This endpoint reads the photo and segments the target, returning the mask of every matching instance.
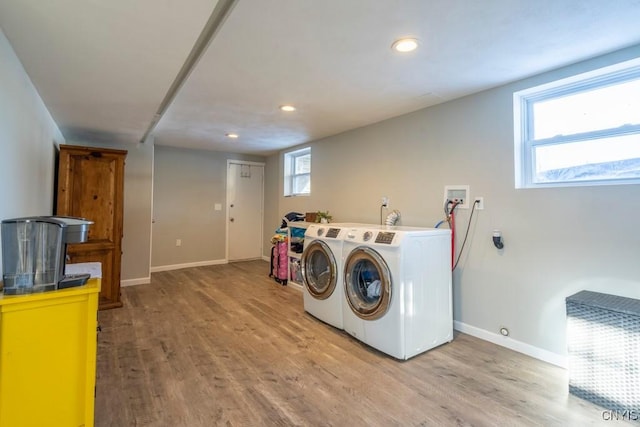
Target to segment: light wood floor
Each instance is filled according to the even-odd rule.
[[[268,265],[263,260],[158,273],[152,274],[152,284],[123,288],[124,308],[100,312],[96,408],[96,426],[290,426],[502,426],[511,425],[578,426],[604,424],[601,408],[568,394],[566,372],[561,369],[464,334],[457,334],[453,342],[403,362],[391,358],[358,342],[347,334],[322,323],[303,311],[302,292],[291,287],[283,287],[267,277]]]

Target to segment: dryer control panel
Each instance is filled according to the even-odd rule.
[[[388,244],[392,244],[393,240],[394,237],[396,233],[392,232],[379,232],[376,237],[375,242],[376,243]]]

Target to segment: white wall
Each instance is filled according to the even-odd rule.
[[[270,260],[271,240],[275,231],[281,224],[281,219],[284,214],[279,214],[278,209],[280,191],[279,176],[279,169],[278,154],[274,154],[266,159],[265,170],[265,176],[264,213],[265,211],[263,231],[264,229],[263,256],[266,260]]]
[[[443,191],[446,184],[469,184],[472,196],[485,197],[485,209],[474,215],[467,247],[454,276],[454,317],[460,329],[560,365],[564,364],[566,352],[564,299],[579,290],[586,289],[640,298],[640,264],[637,260],[640,247],[637,212],[640,208],[640,185],[600,186],[595,187],[515,190],[514,185],[512,96],[515,91],[634,57],[640,56],[640,45],[616,53],[335,136],[312,143],[312,196],[288,198],[282,197],[282,152],[277,160],[279,171],[278,190],[279,198],[278,215],[291,211],[330,210],[336,222],[379,222],[379,208],[382,195],[390,197],[390,208],[401,210],[403,225],[432,227],[442,217]],[[458,245],[460,246],[470,211],[458,211]],[[494,228],[502,230],[505,243],[503,252],[494,248],[490,237]],[[497,334],[502,325],[510,329],[510,339]]]
[[[236,159],[259,162],[265,162],[263,157],[209,151],[181,149],[163,146],[156,146],[155,153],[153,186],[154,190],[153,209],[154,221],[151,266],[153,271],[184,266],[226,262],[226,189],[227,159]],[[222,210],[216,212],[213,207],[217,203],[222,204]],[[176,247],[176,239],[181,239],[181,247]]]
[[[64,142],[63,137],[2,31],[0,29],[0,220],[11,218],[36,215],[51,215],[53,211],[53,194],[56,144]],[[0,278],[3,269],[0,265]]]

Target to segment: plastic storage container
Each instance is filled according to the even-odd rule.
[[[569,389],[570,393],[611,410],[624,411],[640,411],[640,388],[638,384],[638,377],[640,373],[640,300],[590,291],[582,291],[567,298],[566,303],[568,326],[567,334],[569,361]]]

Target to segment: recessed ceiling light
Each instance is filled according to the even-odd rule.
[[[283,111],[288,112],[292,112],[296,110],[296,108],[294,106],[290,105],[283,105],[279,108]]]
[[[239,137],[238,134],[234,133],[228,133],[225,135],[229,138],[236,139]]]
[[[413,38],[403,38],[395,41],[392,45],[392,49],[396,50],[396,51],[404,53],[406,52],[410,52],[416,49],[418,45],[417,39]]]

